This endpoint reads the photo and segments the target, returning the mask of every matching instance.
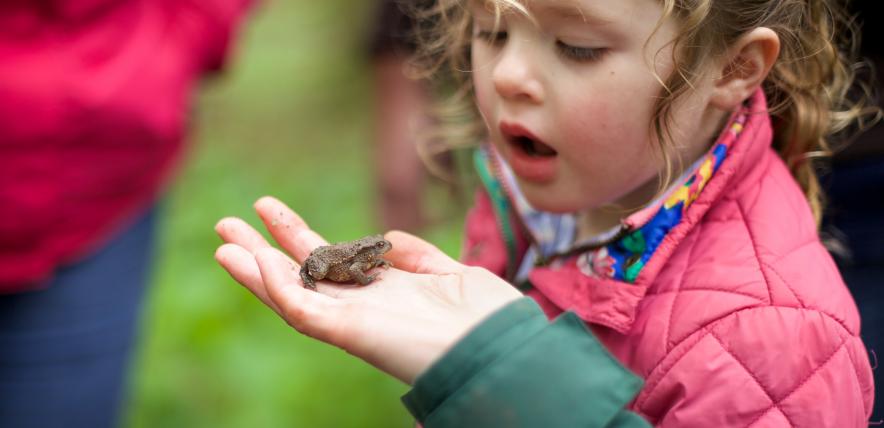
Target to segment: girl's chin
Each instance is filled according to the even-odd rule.
[[[570,200],[566,197],[562,197],[555,189],[550,189],[550,186],[540,186],[529,183],[525,183],[520,181],[520,189],[528,202],[533,208],[541,211],[559,214],[574,213],[584,210],[587,206],[586,201],[580,201]]]

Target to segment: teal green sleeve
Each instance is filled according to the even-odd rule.
[[[512,303],[490,316],[417,378],[413,387],[402,399],[413,416],[427,428],[504,426],[509,427],[649,427],[641,417],[624,409],[642,387],[642,381],[615,360],[575,314],[567,312],[550,323],[533,300],[526,297]]]

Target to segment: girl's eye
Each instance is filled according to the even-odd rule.
[[[507,33],[500,31],[486,31],[480,30],[476,32],[475,37],[484,41],[492,45],[497,45],[501,44],[506,41],[507,37]]]
[[[605,48],[596,48],[578,47],[570,45],[560,41],[556,41],[556,46],[559,52],[566,58],[579,62],[588,62],[598,60],[605,51]]]

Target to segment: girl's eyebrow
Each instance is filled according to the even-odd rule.
[[[552,18],[569,19],[578,19],[584,23],[598,25],[608,25],[614,22],[604,18],[601,15],[580,5],[576,2],[566,1],[562,1],[547,5],[541,6],[537,8],[537,12],[548,15]]]
[[[562,1],[549,1],[542,5],[534,4],[530,8],[534,14],[552,19],[572,20],[576,19],[584,23],[599,26],[609,25],[615,22],[605,18],[600,14],[580,5],[578,1],[564,0]],[[493,8],[494,0],[468,0],[468,7],[474,8],[473,10],[492,12]]]

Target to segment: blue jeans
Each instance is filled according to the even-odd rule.
[[[852,254],[847,257],[836,256],[843,277],[857,303],[861,318],[861,336],[868,350],[877,354],[878,366],[874,373],[876,392],[872,421],[884,420],[884,412],[881,387],[884,380],[882,374],[884,359],[884,222],[884,174],[884,159],[880,159],[835,166],[826,180],[829,188],[830,207],[824,230],[836,230]]]
[[[78,263],[60,269],[48,288],[38,291],[0,296],[0,426],[8,428],[97,427],[110,427],[118,424],[120,406],[125,397],[128,362],[134,339],[140,307],[148,275],[153,244],[154,216],[152,210],[108,243],[103,249]]]

